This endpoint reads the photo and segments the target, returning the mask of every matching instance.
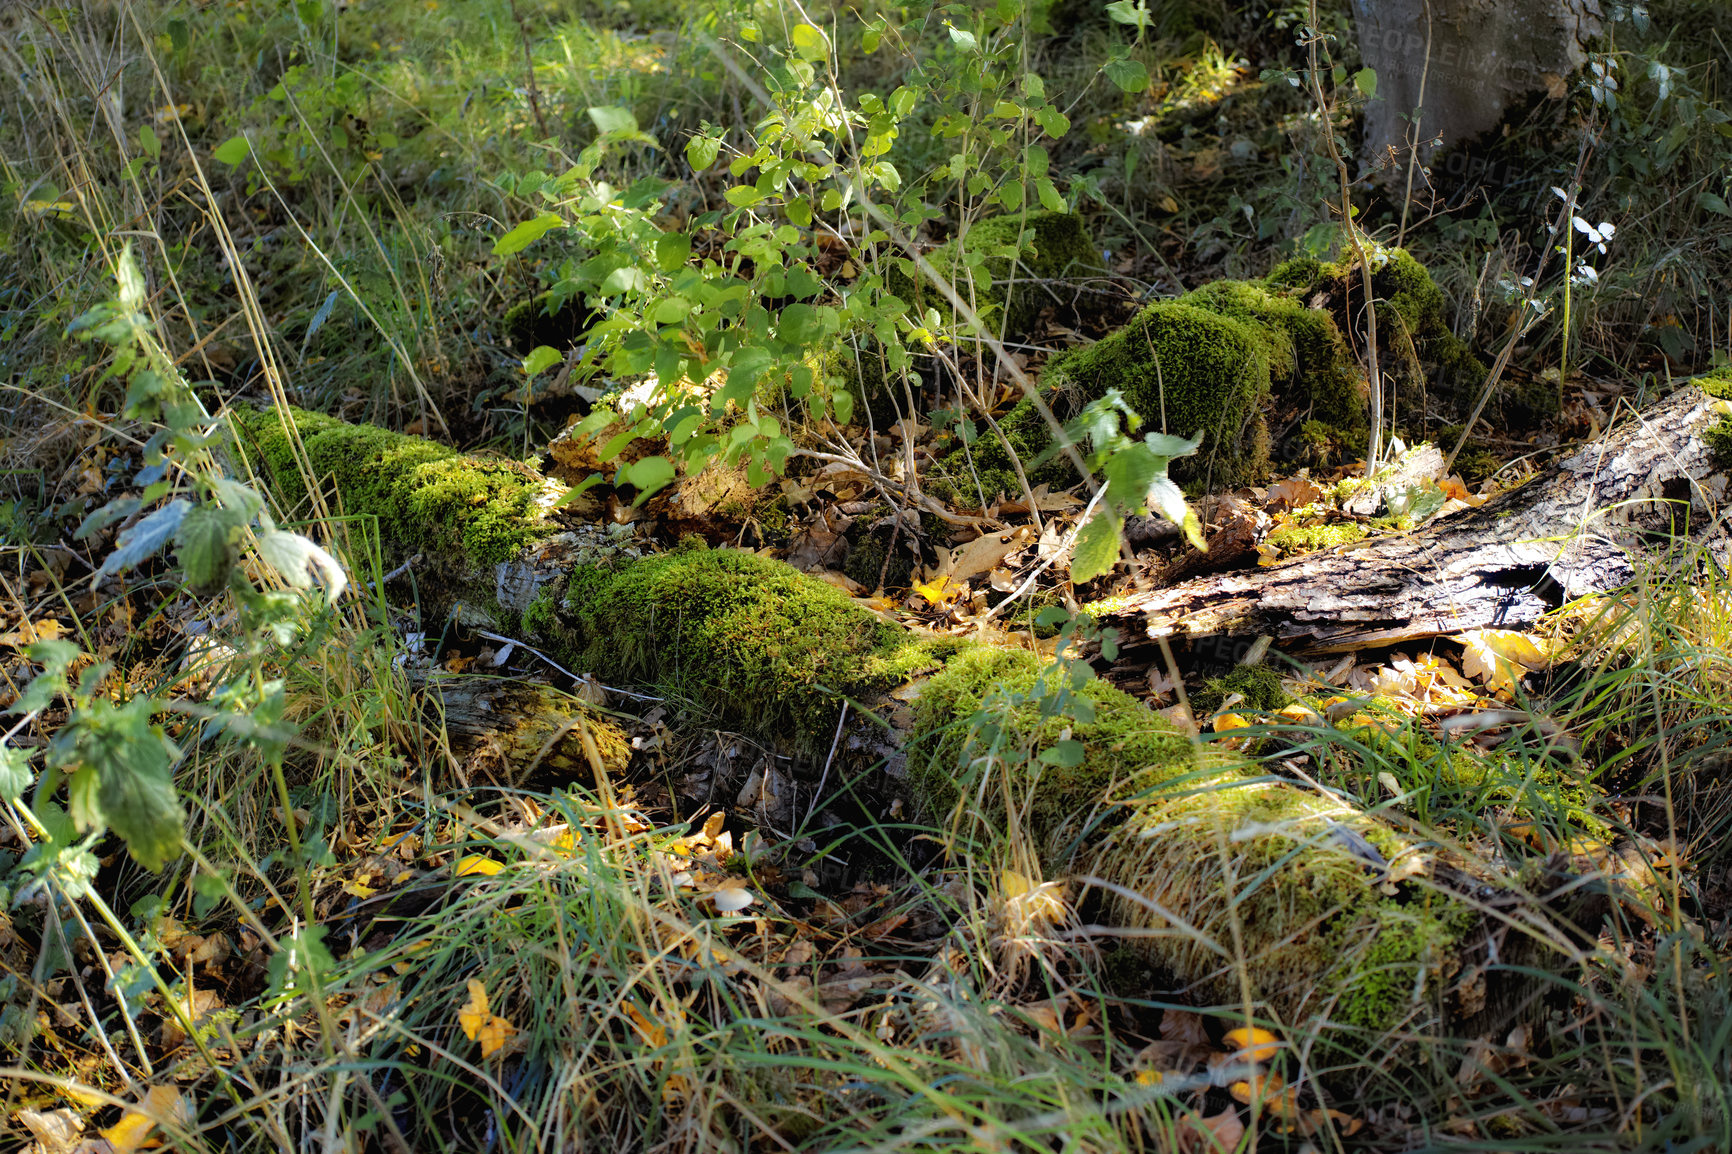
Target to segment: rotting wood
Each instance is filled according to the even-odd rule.
[[[1381,537],[1304,556],[1269,567],[1211,575],[1163,589],[1135,593],[1102,619],[1148,639],[1271,636],[1286,653],[1319,655],[1417,640],[1482,627],[1514,628],[1530,624],[1566,601],[1628,585],[1655,543],[1684,536],[1707,547],[1723,565],[1728,557],[1728,533],[1721,507],[1728,479],[1702,434],[1720,419],[1724,404],[1692,384],[1618,422],[1608,432],[1550,465],[1525,484],[1474,509],[1462,511],[1410,533]]]

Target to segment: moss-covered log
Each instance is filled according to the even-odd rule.
[[[1207,757],[1157,713],[1071,663],[1054,663],[1013,647],[925,641],[821,582],[755,554],[697,548],[641,559],[546,512],[552,491],[521,466],[469,458],[414,438],[291,412],[324,485],[350,515],[376,515],[391,554],[437,554],[427,563],[452,579],[427,588],[427,598],[534,638],[569,668],[657,688],[717,723],[818,751],[829,743],[844,699],[901,716],[881,695],[922,675],[913,717],[898,730],[920,802],[935,820],[957,809],[1027,823],[1054,874],[1073,869],[1098,879],[1122,921],[1153,931],[1137,941],[1152,959],[1204,997],[1236,1001],[1246,989],[1290,1025],[1308,1020],[1371,1035],[1482,1024],[1483,1006],[1460,997],[1450,978],[1463,953],[1490,939],[1485,895],[1510,894],[1495,879],[1424,866],[1395,875],[1377,862],[1400,863],[1422,852],[1393,830],[1338,800]],[[306,494],[278,416],[266,412],[237,418],[286,504]]]

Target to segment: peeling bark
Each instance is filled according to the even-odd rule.
[[[1527,483],[1473,510],[1463,511],[1409,533],[1375,538],[1262,568],[1215,575],[1132,596],[1107,619],[1151,638],[1270,635],[1278,647],[1295,654],[1325,654],[1403,642],[1483,627],[1517,627],[1531,623],[1568,600],[1615,589],[1632,581],[1650,547],[1683,536],[1707,546],[1723,565],[1728,557],[1727,529],[1719,510],[1728,479],[1702,434],[1720,419],[1721,403],[1692,385],[1616,424],[1609,432],[1553,464]]]

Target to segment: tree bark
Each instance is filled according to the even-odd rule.
[[[1587,60],[1585,45],[1602,32],[1599,0],[1353,0],[1355,23],[1362,61],[1378,75],[1376,94],[1365,109],[1363,158],[1366,167],[1395,177],[1406,170],[1408,148],[1417,144],[1420,164],[1428,163],[1436,149],[1468,140],[1498,126],[1512,104],[1534,93],[1563,94],[1564,80]],[[1417,110],[1420,118],[1416,129],[1411,120]]]
[[[1724,404],[1691,385],[1617,423],[1607,433],[1554,463],[1530,481],[1473,510],[1462,511],[1413,532],[1371,539],[1264,568],[1219,574],[1133,596],[1108,619],[1152,638],[1268,635],[1286,652],[1321,654],[1385,645],[1489,626],[1512,627],[1529,624],[1568,600],[1613,590],[1635,578],[1649,543],[1685,536],[1707,547],[1722,565],[1728,558],[1727,528],[1718,510],[1728,477],[1702,433],[1720,420]]]

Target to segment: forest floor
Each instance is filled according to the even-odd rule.
[[[31,1150],[963,1150],[1732,1149],[1731,590],[1715,557],[1685,536],[1648,541],[1630,583],[1524,623],[1316,653],[1230,636],[1148,644],[1119,608],[1150,590],[1425,530],[1526,486],[1553,461],[1732,356],[1724,285],[1732,255],[1723,9],[1679,0],[1616,24],[1617,100],[1593,85],[1516,110],[1504,135],[1443,156],[1413,209],[1363,183],[1359,232],[1344,233],[1323,134],[1351,135],[1360,98],[1347,7],[1323,6],[1333,63],[1326,108],[1307,103],[1302,7],[1254,16],[1222,6],[1057,4],[803,10],[798,5],[370,0],[0,7],[0,379],[5,380],[0,652],[9,727],[0,761],[0,1134]],[[1324,931],[1296,920],[1312,846],[1263,861],[1261,810],[1207,844],[1191,892],[1118,886],[1065,822],[1046,828],[1023,784],[1074,766],[1099,710],[1130,708],[1195,767],[1168,795],[1236,796],[1218,780],[1323,799],[1355,885],[1404,909],[1443,894],[1499,929],[1427,962],[1392,1000],[1419,1007],[1367,1028],[1301,976],[1264,990],[1264,957]],[[718,598],[616,616],[578,648],[495,579],[556,525],[561,573],[738,550],[807,609],[834,603],[922,653],[853,695],[786,661],[741,690],[725,646],[700,670],[681,665],[686,626]],[[1167,438],[1103,549],[1087,527],[1118,498],[1066,464],[1023,396],[1048,397],[1103,482],[1168,425],[1164,407],[1126,423],[1086,374],[1156,306],[1238,341],[1267,379],[1258,399],[1186,457]],[[1367,503],[1365,418],[1317,419],[1325,371],[1365,376],[1353,235],[1392,279],[1412,254],[1424,276],[1379,296],[1396,486]],[[970,645],[1034,656],[1058,677],[965,706],[921,746],[919,685]],[[1076,214],[1086,257],[1002,288],[1041,253],[955,255],[982,220]],[[922,767],[935,743],[982,788],[939,803]],[[1171,467],[1193,532],[1134,504]],[[1293,306],[1330,320],[1341,362],[1287,334]],[[315,413],[363,431],[326,459]],[[260,453],[256,430],[299,423],[297,448]],[[922,252],[967,300],[923,289]],[[1249,292],[1271,321],[1220,318]],[[435,481],[393,489],[402,461]]]

